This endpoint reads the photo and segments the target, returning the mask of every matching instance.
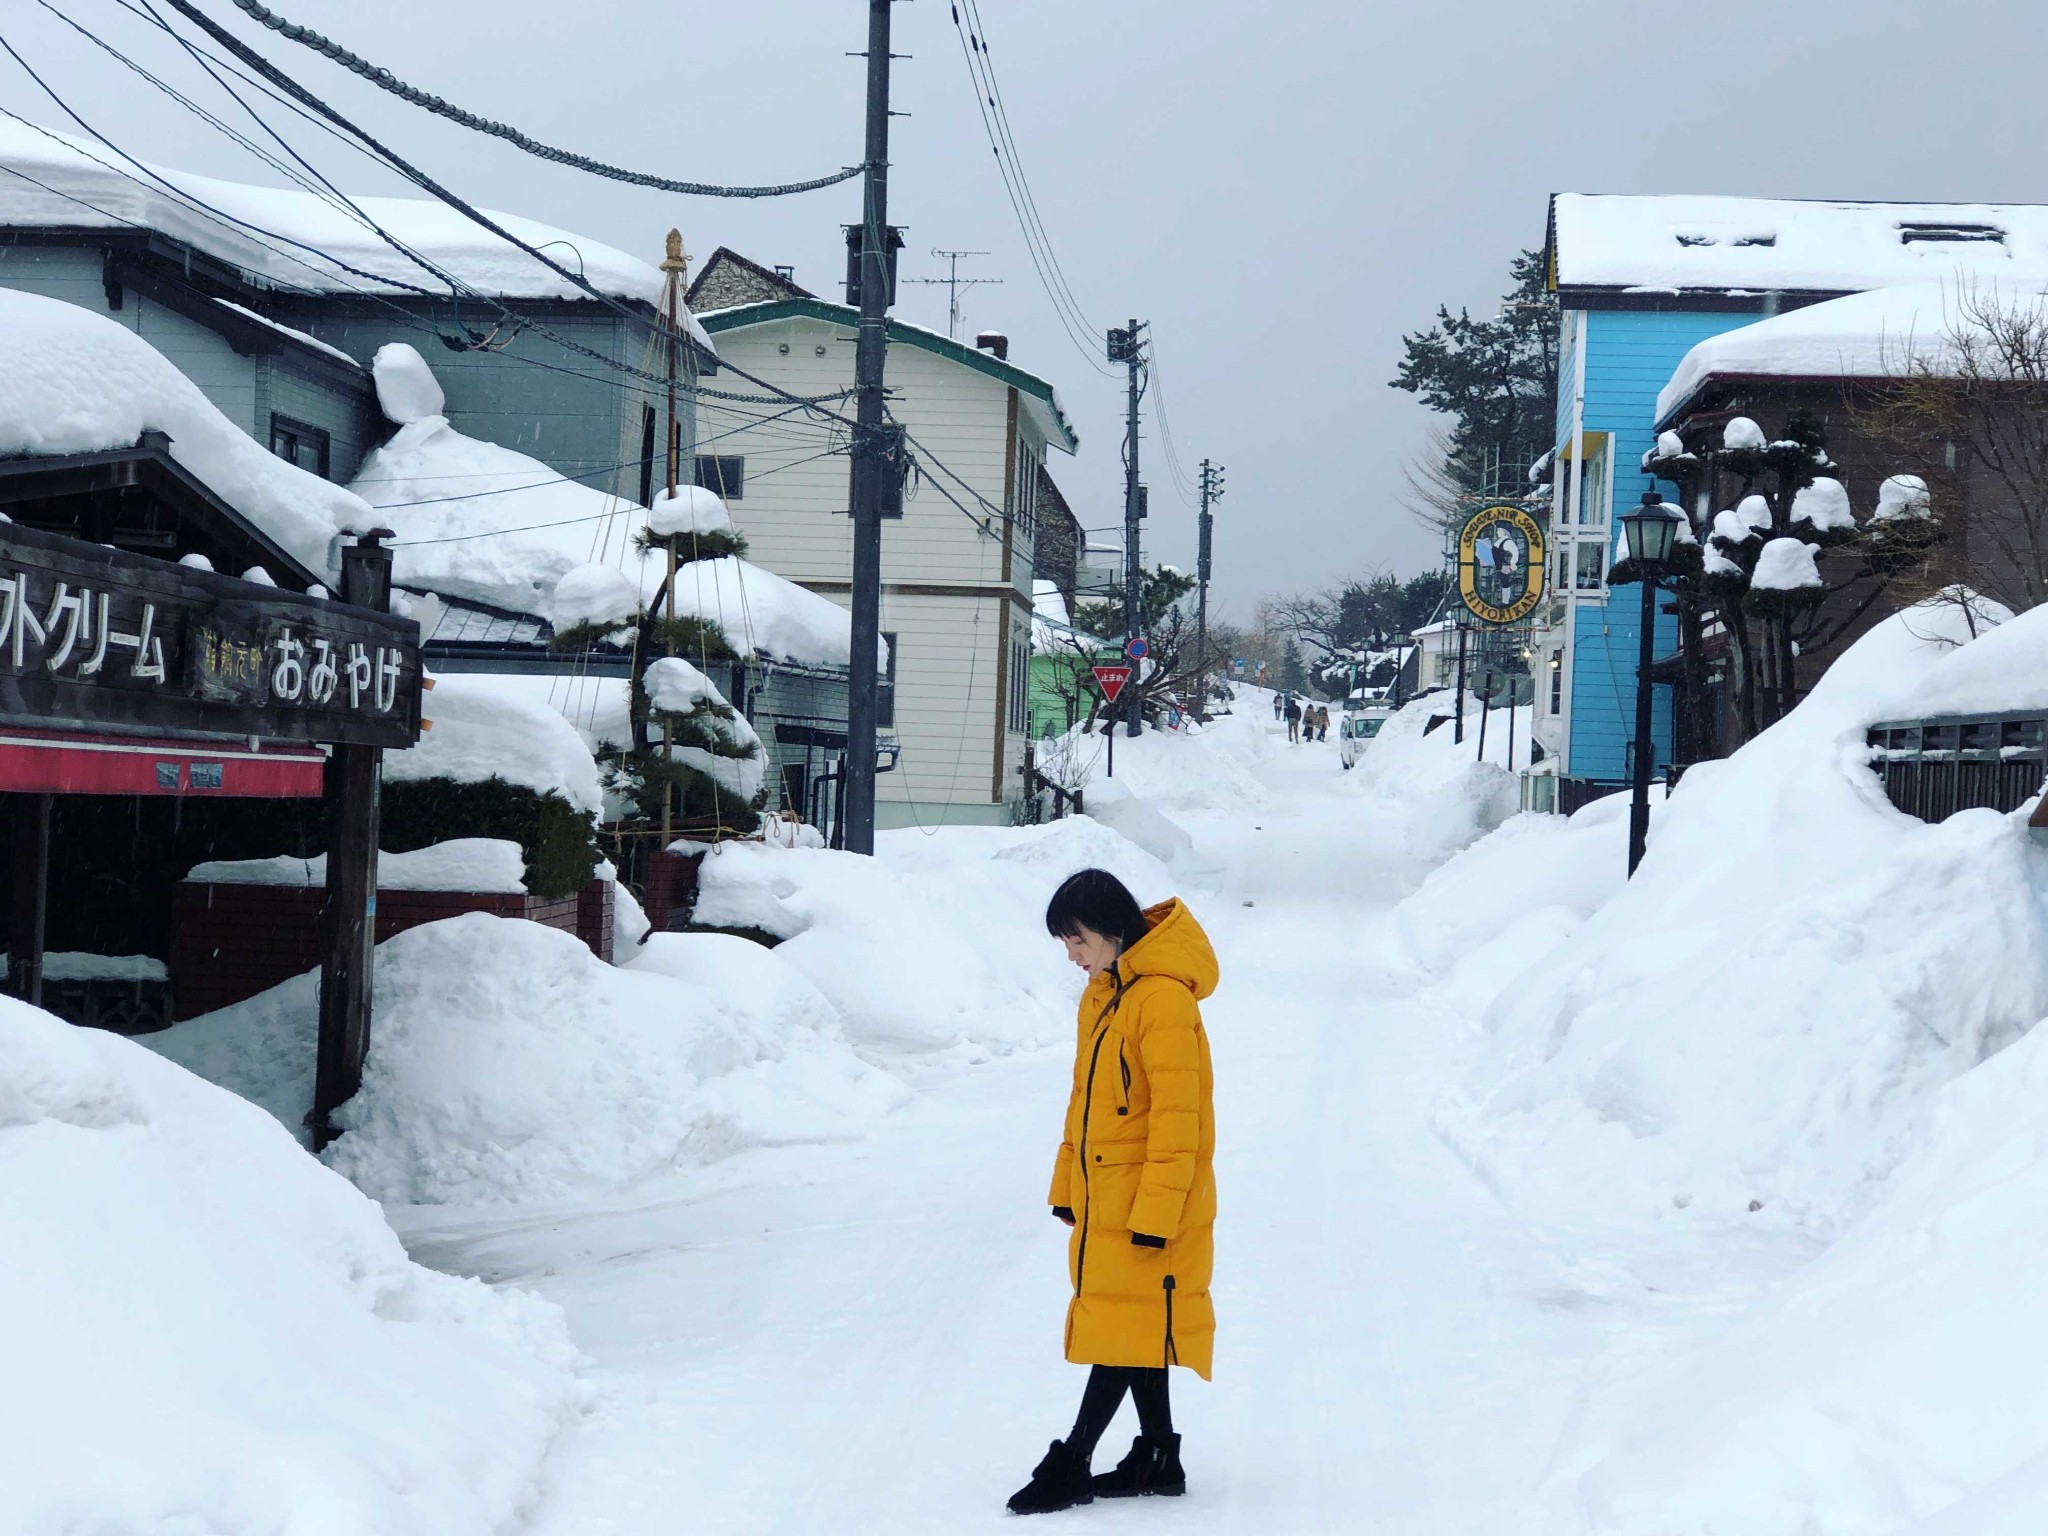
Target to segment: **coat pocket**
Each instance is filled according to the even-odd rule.
[[[1090,1143],[1088,1159],[1091,1166],[1108,1166],[1143,1163],[1147,1156],[1146,1142],[1141,1141]]]

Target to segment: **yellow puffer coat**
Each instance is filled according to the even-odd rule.
[[[1080,1003],[1078,1049],[1066,1127],[1051,1186],[1050,1204],[1074,1211],[1065,1355],[1075,1363],[1132,1366],[1184,1365],[1210,1378],[1215,1315],[1209,1298],[1215,1213],[1213,1083],[1209,1046],[1197,1006],[1218,984],[1218,962],[1203,929],[1178,899],[1145,911],[1151,931],[1122,955],[1114,971],[1093,977]],[[1166,1239],[1164,1249],[1132,1244],[1133,1232]]]

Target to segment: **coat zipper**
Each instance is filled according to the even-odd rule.
[[[1162,1354],[1162,1369],[1171,1363],[1178,1363],[1176,1346],[1173,1335],[1173,1307],[1175,1287],[1175,1277],[1168,1273],[1163,1279],[1166,1323],[1164,1344]]]
[[[1116,1112],[1120,1116],[1127,1116],[1129,1112],[1129,1100],[1132,1077],[1130,1068],[1126,1059],[1123,1046],[1120,1041],[1119,1050],[1119,1065],[1122,1081],[1122,1097]]]
[[[1092,1188],[1087,1159],[1087,1143],[1094,1082],[1102,1044],[1107,1034],[1107,1020],[1119,1007],[1125,984],[1119,970],[1111,968],[1115,991],[1099,1017],[1084,1094],[1083,1121],[1078,1157],[1084,1184],[1084,1198],[1081,1216],[1081,1234],[1076,1258],[1075,1295],[1078,1301],[1082,1293],[1089,1228],[1088,1217],[1092,1204]]]

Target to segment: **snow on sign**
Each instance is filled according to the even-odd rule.
[[[1132,666],[1119,664],[1094,665],[1093,674],[1107,701],[1112,703],[1116,701],[1122,689],[1131,677],[1133,670]]]
[[[1543,529],[1527,511],[1512,505],[1492,505],[1473,514],[1465,523],[1458,542],[1458,588],[1465,607],[1483,622],[1499,625],[1515,623],[1529,616],[1542,598],[1546,566]]]

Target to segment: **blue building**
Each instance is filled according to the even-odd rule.
[[[1605,577],[1615,558],[1619,517],[1653,486],[1639,465],[1654,442],[1658,395],[1696,342],[1784,311],[1867,289],[1937,279],[2048,277],[2048,206],[1818,202],[1724,197],[1556,194],[1551,199],[1545,245],[1549,282],[1562,310],[1558,411],[1550,470],[1552,505],[1551,593],[1534,631],[1532,669],[1538,678],[1535,733],[1547,756],[1535,772],[1612,783],[1631,776],[1636,751],[1634,713],[1640,634],[1640,588],[1609,589]],[[1659,685],[1648,752],[1660,771],[1673,757],[1670,688]],[[1659,658],[1676,649],[1676,621],[1660,614],[1654,646]]]

